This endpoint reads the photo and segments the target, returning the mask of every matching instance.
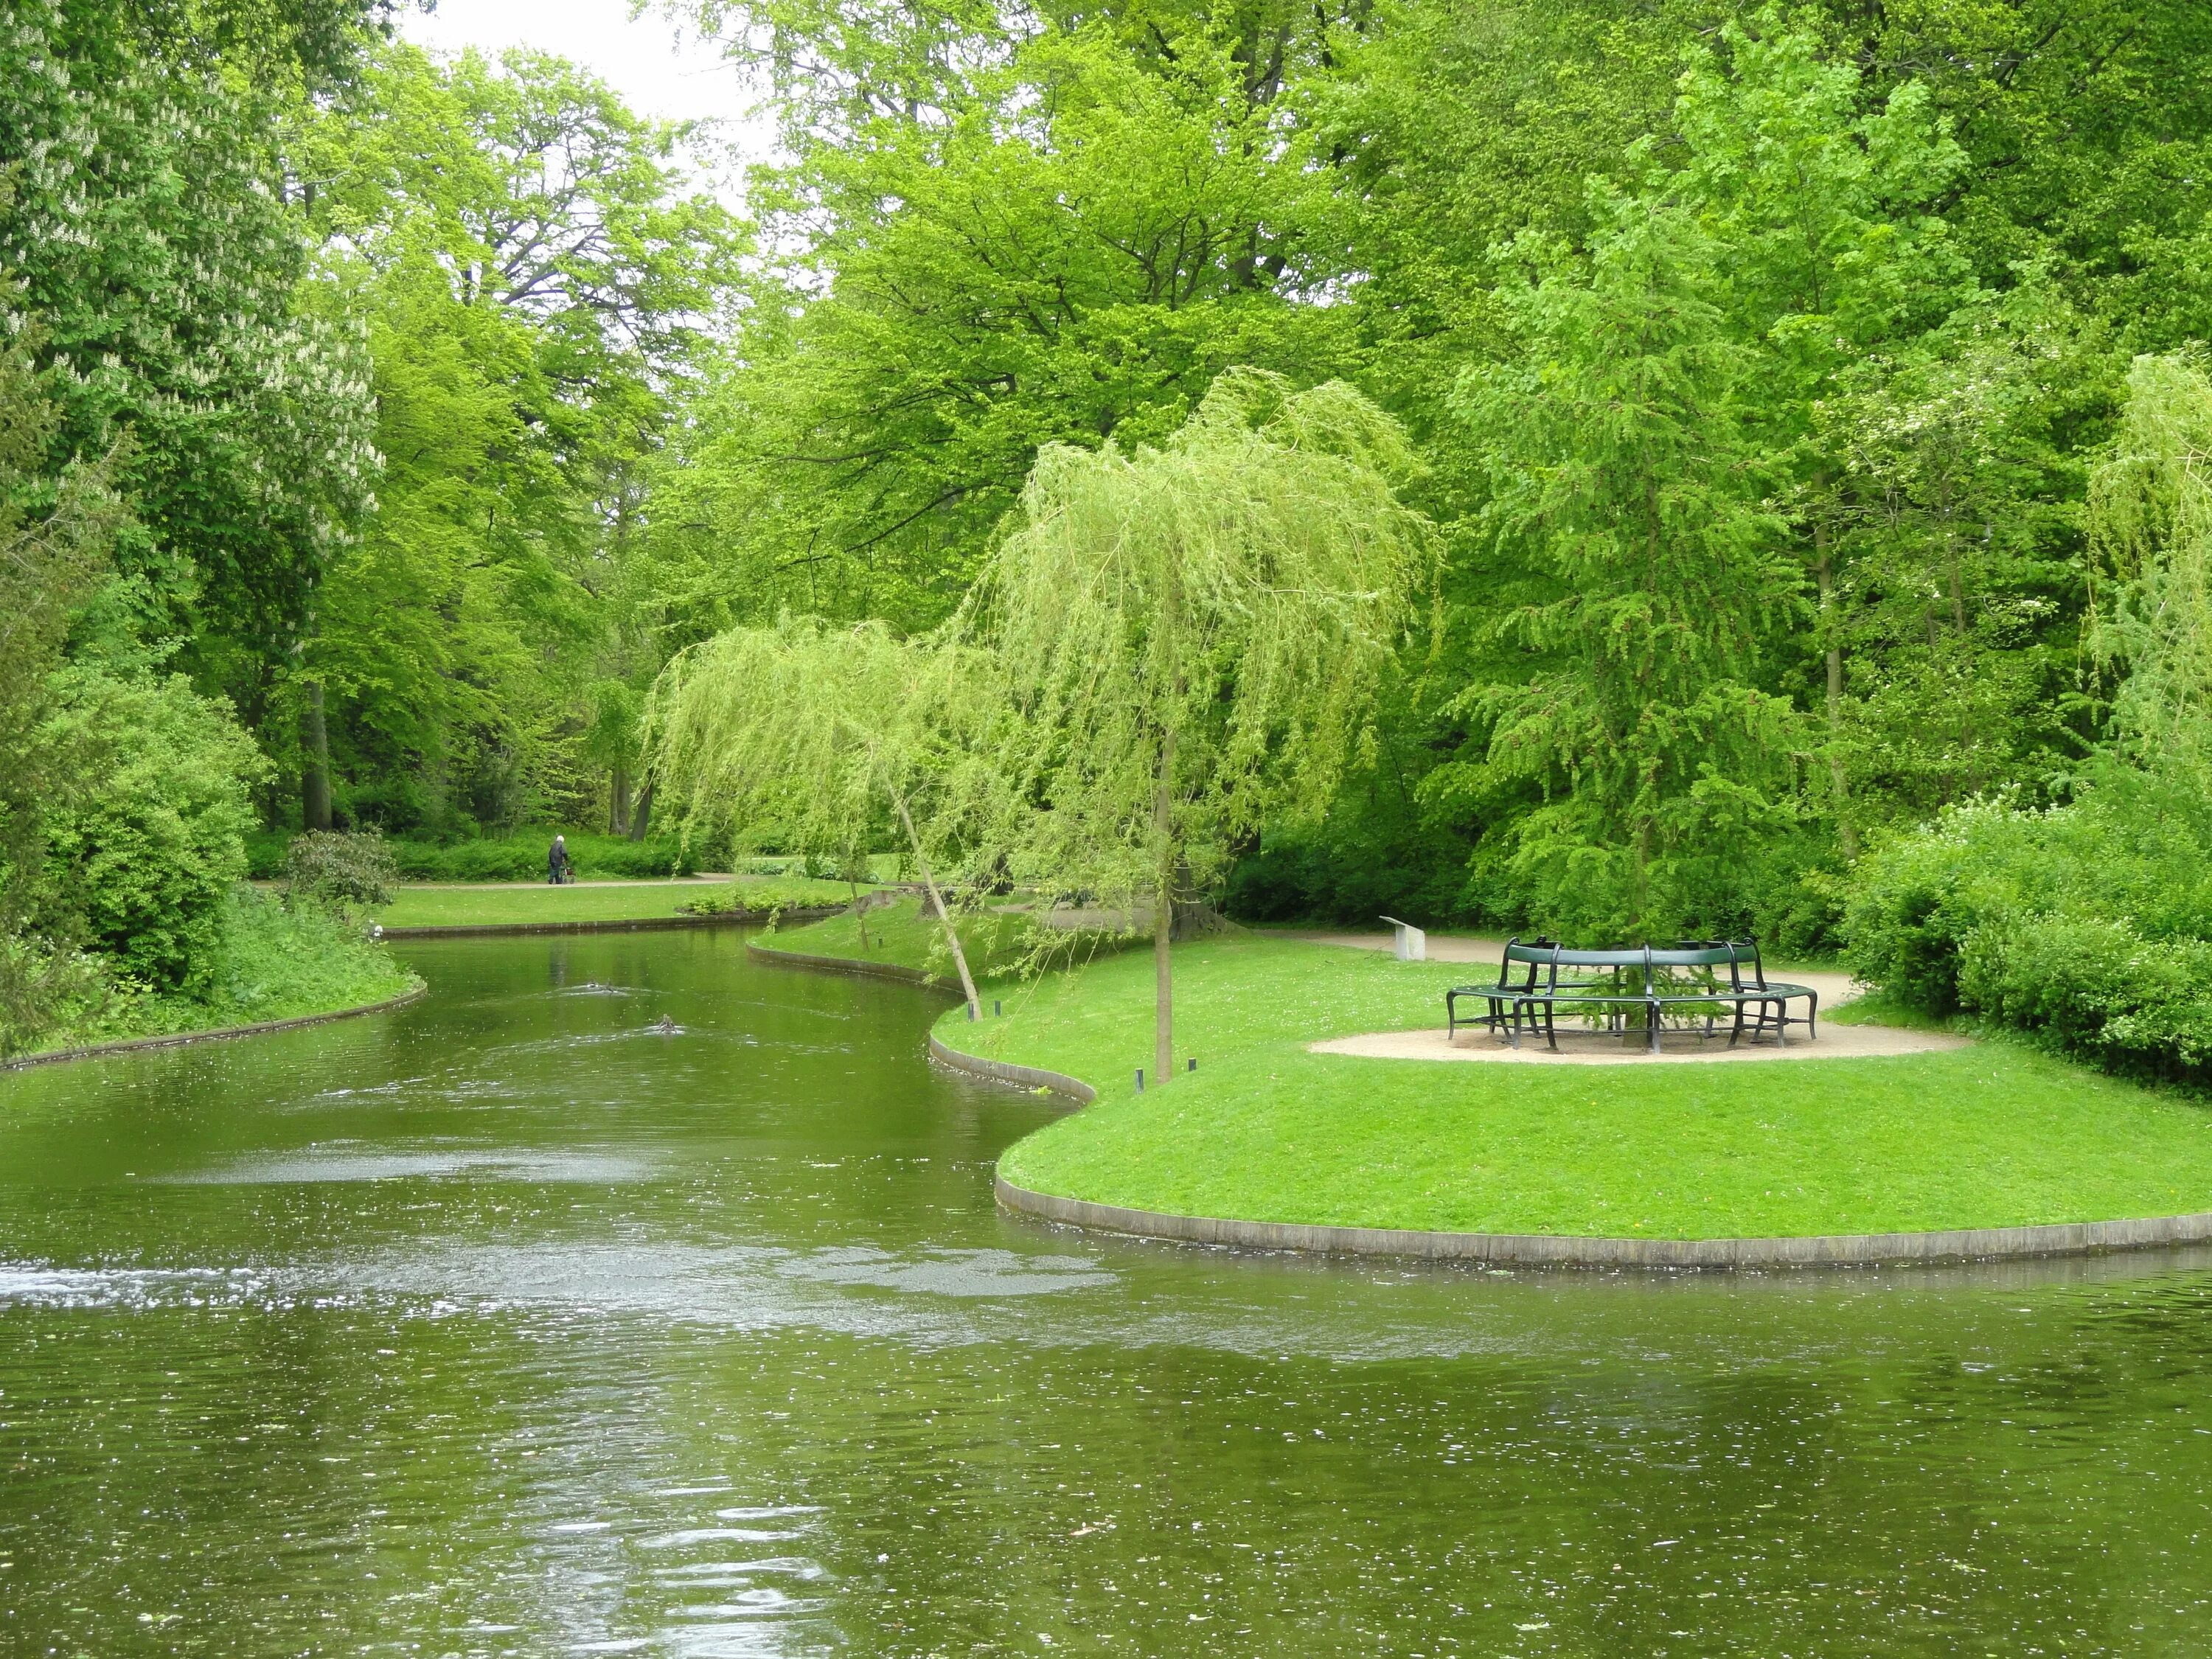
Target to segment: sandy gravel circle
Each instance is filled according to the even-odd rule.
[[[1662,1054],[1650,1054],[1639,1035],[1632,1047],[1618,1036],[1561,1031],[1558,1053],[1548,1049],[1541,1037],[1524,1035],[1518,1048],[1482,1030],[1462,1029],[1449,1041],[1443,1029],[1358,1035],[1308,1044],[1309,1052],[1383,1059],[1578,1066],[1606,1066],[1768,1061],[1881,1057],[1957,1049],[1971,1045],[1968,1037],[1881,1026],[1843,1025],[1826,1021],[1812,1041],[1796,1033],[1784,1047],[1768,1042],[1729,1048],[1724,1036],[1705,1040],[1686,1032],[1663,1034]]]

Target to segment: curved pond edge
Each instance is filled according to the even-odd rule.
[[[1962,1262],[2105,1254],[2212,1241],[2212,1213],[2113,1221],[1868,1235],[1683,1240],[1437,1231],[1245,1221],[1136,1210],[1035,1192],[994,1176],[997,1201],[1007,1210],[1063,1224],[1141,1237],[1256,1249],[1552,1267],[1664,1269],[1729,1269]]]
[[[653,931],[766,923],[773,915],[789,921],[817,921],[840,914],[848,906],[833,906],[798,908],[717,912],[711,915],[550,922],[476,924],[386,927],[377,935],[382,940],[398,940]]]
[[[932,1058],[950,1067],[994,1080],[1031,1089],[1042,1089],[1073,1098],[1083,1105],[1096,1101],[1095,1088],[1067,1074],[964,1054],[944,1044],[933,1032],[927,1043]]]
[[[1954,1263],[2098,1255],[2212,1242],[2212,1212],[2118,1220],[1871,1234],[1682,1239],[1464,1232],[1255,1221],[1147,1211],[1036,1192],[994,1175],[995,1200],[1006,1211],[1061,1224],[1137,1237],[1249,1249],[1567,1267],[1669,1269],[1739,1269]],[[954,1050],[932,1033],[930,1056],[950,1067],[993,1080],[1048,1090],[1087,1104],[1097,1098],[1094,1088],[1066,1074],[994,1060]]]
[[[924,970],[887,963],[873,963],[860,959],[798,952],[748,941],[747,952],[758,959],[779,964],[866,977],[888,978],[940,989],[957,989],[949,981]],[[840,914],[846,907],[841,907],[830,914]]]
[[[201,1042],[258,1036],[393,1011],[414,1002],[427,994],[428,986],[420,983],[407,992],[377,1002],[247,1024],[152,1036],[18,1056],[0,1062],[0,1071],[19,1070],[33,1066]]]

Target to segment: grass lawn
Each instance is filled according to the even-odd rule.
[[[552,885],[515,884],[490,886],[409,885],[399,889],[392,904],[376,913],[376,920],[386,927],[486,926],[657,919],[685,914],[684,906],[741,901],[744,908],[763,909],[848,902],[851,892],[844,883],[798,877],[738,877],[729,882],[657,881],[623,884]]]
[[[1131,1207],[1247,1219],[1444,1230],[1686,1238],[1888,1231],[2118,1218],[2212,1210],[2212,1105],[2112,1080],[2007,1041],[1964,1050],[1886,1058],[1612,1068],[1454,1064],[1306,1054],[1306,1042],[1365,1031],[1440,1026],[1443,989],[1468,977],[1467,964],[1399,963],[1382,953],[1234,935],[1176,948],[1178,1056],[1198,1056],[1200,1070],[1135,1096],[1133,1072],[1152,1063],[1152,966],[1148,952],[1105,957],[1079,970],[1002,989],[1007,1017],[972,1025],[955,1009],[938,1029],[952,1047],[1071,1073],[1100,1088],[1098,1103],[1021,1141],[1000,1160],[1007,1180],[1036,1190]]]

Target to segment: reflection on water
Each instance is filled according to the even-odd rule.
[[[380,1019],[0,1079],[0,1654],[2198,1654],[2211,1646],[2212,1260],[2203,1254],[2000,1268],[1669,1279],[1316,1262],[1097,1239],[998,1217],[988,1196],[991,1158],[1056,1108],[930,1070],[919,1056],[933,1002],[910,988],[753,968],[728,933],[420,945],[433,997]]]

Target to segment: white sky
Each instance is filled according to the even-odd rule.
[[[736,152],[732,163],[718,171],[722,194],[734,201],[744,163],[768,159],[774,149],[771,126],[747,112],[755,100],[737,69],[724,60],[718,46],[679,29],[656,8],[633,21],[628,0],[435,0],[434,12],[409,9],[401,15],[400,33],[416,45],[454,53],[471,45],[491,56],[516,45],[532,47],[569,59],[607,82],[638,113],[665,119],[711,119],[719,123],[714,137]]]

